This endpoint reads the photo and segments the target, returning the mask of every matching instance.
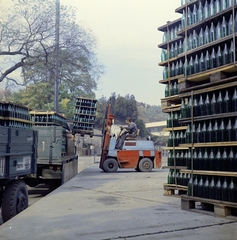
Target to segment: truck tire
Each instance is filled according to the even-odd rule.
[[[117,160],[116,160],[112,158],[108,158],[110,159],[106,159],[103,164],[103,168],[105,172],[111,173],[116,172],[118,168],[118,164]]]
[[[2,203],[2,217],[4,223],[28,207],[28,191],[25,182],[21,180],[13,180],[8,183],[3,194]]]
[[[144,158],[140,160],[139,164],[139,168],[141,172],[150,172],[153,168],[153,163],[151,159],[148,158]]]

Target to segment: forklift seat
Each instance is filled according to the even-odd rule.
[[[125,139],[127,140],[136,140],[139,134],[140,130],[141,129],[137,129],[136,134],[136,136],[134,137],[129,137]]]

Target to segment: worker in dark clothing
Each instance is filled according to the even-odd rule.
[[[130,137],[132,138],[136,138],[137,131],[137,127],[136,123],[132,122],[131,118],[129,117],[127,117],[126,122],[128,125],[128,127],[126,127],[120,126],[121,130],[125,129],[127,131],[124,131],[122,135],[118,137],[115,148],[118,149],[122,149],[123,144],[126,138]]]

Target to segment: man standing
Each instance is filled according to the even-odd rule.
[[[131,138],[135,138],[136,136],[137,131],[137,127],[136,123],[132,122],[131,118],[129,117],[126,118],[126,122],[128,125],[128,127],[126,127],[120,126],[121,130],[126,129],[126,130],[122,135],[118,137],[115,148],[118,149],[122,149],[123,144],[126,138],[131,137]]]

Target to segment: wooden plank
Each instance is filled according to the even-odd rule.
[[[162,147],[162,150],[187,150],[190,148],[186,147],[179,147],[175,146],[177,147]]]
[[[187,167],[183,166],[163,166],[162,169],[180,169],[178,170],[183,169],[187,169]]]
[[[231,117],[235,117],[237,116],[237,112],[229,112],[227,113],[215,114],[214,117],[215,115],[215,119]],[[193,117],[193,120],[194,122],[199,121],[211,120],[213,119],[213,115],[205,115],[207,116],[203,116]],[[190,118],[186,118],[182,119],[179,119],[179,122],[186,123],[188,123],[192,121],[192,119]]]
[[[179,127],[167,128],[163,128],[162,131],[165,132],[176,131],[180,131],[188,129],[187,128],[187,126],[183,126]]]
[[[184,75],[182,74],[180,75],[179,75],[165,79],[161,80],[159,80],[159,83],[164,84],[169,83],[171,81],[178,80],[179,82],[179,79],[184,79]]]
[[[163,187],[166,189],[177,189],[184,190],[188,190],[188,187],[186,186],[181,185],[171,184],[166,183],[162,185],[164,186]]]
[[[197,175],[201,175],[216,176],[220,176],[233,177],[237,177],[237,172],[231,172],[217,171],[213,171],[197,170],[193,170],[181,169],[180,172],[181,173],[193,174]]]
[[[180,144],[179,147],[188,147],[186,148],[195,147],[216,147],[231,146],[237,146],[237,141],[232,141],[234,142],[210,142],[202,143],[184,144]]]
[[[173,108],[173,111],[176,111],[178,110],[176,109],[180,110],[180,108],[181,104],[176,104],[178,105],[172,105],[168,107],[163,108],[162,110],[170,109],[171,111]],[[176,110],[174,110],[174,109],[175,109]]]

